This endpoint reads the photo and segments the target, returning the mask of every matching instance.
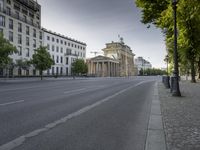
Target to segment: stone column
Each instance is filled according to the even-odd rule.
[[[111,72],[112,78],[114,76],[113,71],[113,62],[111,62]]]
[[[116,63],[114,63],[115,65],[115,70],[114,68],[115,72],[115,78],[116,76],[116,71],[117,71],[116,67]]]
[[[102,76],[105,77],[105,71],[104,64],[104,60],[102,63],[102,73],[103,71]]]
[[[110,70],[111,66],[110,68],[110,62],[108,60],[108,76],[110,77],[111,76],[110,73],[111,71]]]
[[[99,62],[96,62],[96,74],[98,78],[99,75]]]

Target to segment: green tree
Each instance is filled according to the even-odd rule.
[[[182,68],[179,70],[187,70],[190,65],[191,74],[192,78],[191,82],[196,82],[195,77],[195,71],[198,69],[195,69],[195,64],[199,61],[200,61],[199,56],[200,58],[200,44],[199,46],[200,38],[200,25],[199,27],[200,21],[200,17],[198,14],[200,13],[200,9],[199,0],[194,0],[190,1],[186,0],[182,0],[178,2],[177,7],[177,15],[178,39],[178,48],[179,62],[179,66]],[[159,0],[155,1],[149,0],[136,0],[136,5],[141,8],[142,14],[142,22],[145,24],[153,24],[157,27],[161,29],[165,36],[166,40],[166,45],[169,52],[169,57],[170,63],[173,63],[173,51],[174,47],[173,46],[174,36],[173,31],[174,33],[173,18],[173,12],[171,0]],[[200,62],[199,64],[199,71],[200,69]],[[182,65],[185,64],[187,65]],[[188,64],[189,61],[189,65]]]
[[[39,70],[41,78],[42,81],[43,77],[43,71],[48,69],[51,68],[52,65],[54,65],[54,62],[47,50],[47,47],[40,46],[36,51],[36,52],[37,53],[33,54],[33,58],[32,58],[31,62],[37,70]]]
[[[72,70],[73,74],[78,74],[76,75],[82,74],[86,74],[88,72],[88,68],[86,63],[85,63],[83,59],[76,59],[72,64]]]
[[[0,68],[5,69],[6,69],[6,73],[7,71],[7,69],[10,68],[10,67],[13,63],[11,58],[8,56],[14,53],[17,53],[17,51],[16,47],[11,44],[8,40],[4,38],[2,33],[0,31]]]

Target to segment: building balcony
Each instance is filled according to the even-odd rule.
[[[78,55],[73,53],[65,53],[64,56],[73,56],[78,57]]]
[[[0,9],[0,12],[6,15],[10,16],[23,22],[28,24],[37,28],[41,28],[40,27],[39,25],[28,20],[24,18],[19,16],[16,14],[12,12],[7,12],[6,9]]]
[[[33,0],[28,0],[30,1],[26,0],[14,0],[17,2],[23,5],[36,12],[40,10],[40,6],[37,2]]]

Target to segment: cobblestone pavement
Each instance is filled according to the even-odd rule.
[[[164,126],[166,138],[167,149],[170,150],[200,150],[200,83],[193,84],[188,81],[181,81],[180,86],[182,97],[172,97],[170,91],[164,87],[162,83],[158,83],[159,96],[161,103],[161,108]]]

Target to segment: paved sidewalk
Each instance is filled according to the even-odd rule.
[[[188,81],[181,81],[180,86],[182,97],[172,97],[169,89],[166,89],[162,83],[158,83],[158,86],[159,98],[161,102],[161,109],[164,126],[167,148],[169,150],[200,150],[200,83],[193,84]]]

